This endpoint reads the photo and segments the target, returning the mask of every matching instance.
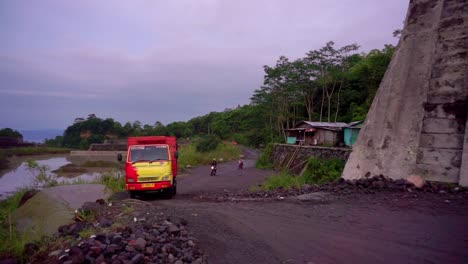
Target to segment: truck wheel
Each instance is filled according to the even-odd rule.
[[[172,199],[173,193],[173,189],[172,187],[169,189],[167,189],[163,191],[163,197],[166,199]]]
[[[176,180],[174,180],[174,184],[171,189],[172,189],[172,194],[175,195],[177,194],[177,184]]]
[[[136,192],[134,191],[129,191],[130,197],[130,198],[135,199],[136,197]]]

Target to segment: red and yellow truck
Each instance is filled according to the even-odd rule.
[[[178,169],[177,165],[178,149],[176,138],[169,136],[146,136],[142,137],[129,137],[128,140],[127,154],[125,164],[126,189],[133,199],[138,192],[145,192],[153,191],[163,192],[169,198],[176,194],[177,184],[176,180]],[[122,155],[118,153],[118,160],[122,162]]]

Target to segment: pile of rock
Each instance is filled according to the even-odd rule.
[[[468,189],[443,183],[430,182],[414,177],[409,177],[407,180],[403,179],[394,180],[381,175],[355,180],[346,180],[341,178],[333,182],[325,183],[321,185],[313,184],[315,185],[305,184],[301,188],[281,189],[282,188],[272,191],[260,191],[252,192],[246,191],[240,192],[226,192],[219,194],[200,194],[194,197],[194,199],[201,200],[207,200],[223,202],[224,201],[233,201],[237,199],[254,198],[272,198],[296,196],[313,192],[326,192],[338,195],[357,194],[373,194],[379,192],[416,192],[446,194],[460,194],[468,197]]]
[[[98,203],[87,203],[79,210],[78,214],[85,212],[89,215],[96,213],[93,217],[94,221],[78,222],[59,228],[60,236],[68,238],[72,237],[76,238],[71,245],[49,253],[43,262],[52,263],[64,263],[68,264],[77,263],[168,263],[174,264],[193,263],[206,263],[206,256],[198,247],[196,238],[192,237],[186,227],[188,221],[182,220],[177,224],[165,219],[164,214],[148,210],[139,210],[145,208],[134,205],[131,213],[125,211],[130,211],[128,205],[110,205]],[[86,239],[79,239],[79,233],[87,229],[97,232]]]

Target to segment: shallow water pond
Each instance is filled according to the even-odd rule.
[[[88,161],[116,161],[116,157],[104,156],[96,156],[92,157],[88,156],[77,156],[65,155],[42,155],[18,157],[10,159],[11,169],[0,172],[0,199],[5,199],[19,189],[33,186],[35,178],[37,173],[30,171],[27,165],[27,160],[35,160],[40,166],[44,165],[48,167],[46,174],[56,176],[59,183],[72,183],[78,181],[92,181],[97,179],[101,176],[101,172],[106,169],[101,167],[90,168],[87,173],[80,174],[74,177],[59,177],[54,173],[52,172],[68,164],[81,165]]]

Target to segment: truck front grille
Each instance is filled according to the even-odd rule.
[[[158,181],[158,177],[139,177],[138,180],[138,182],[145,182]]]

